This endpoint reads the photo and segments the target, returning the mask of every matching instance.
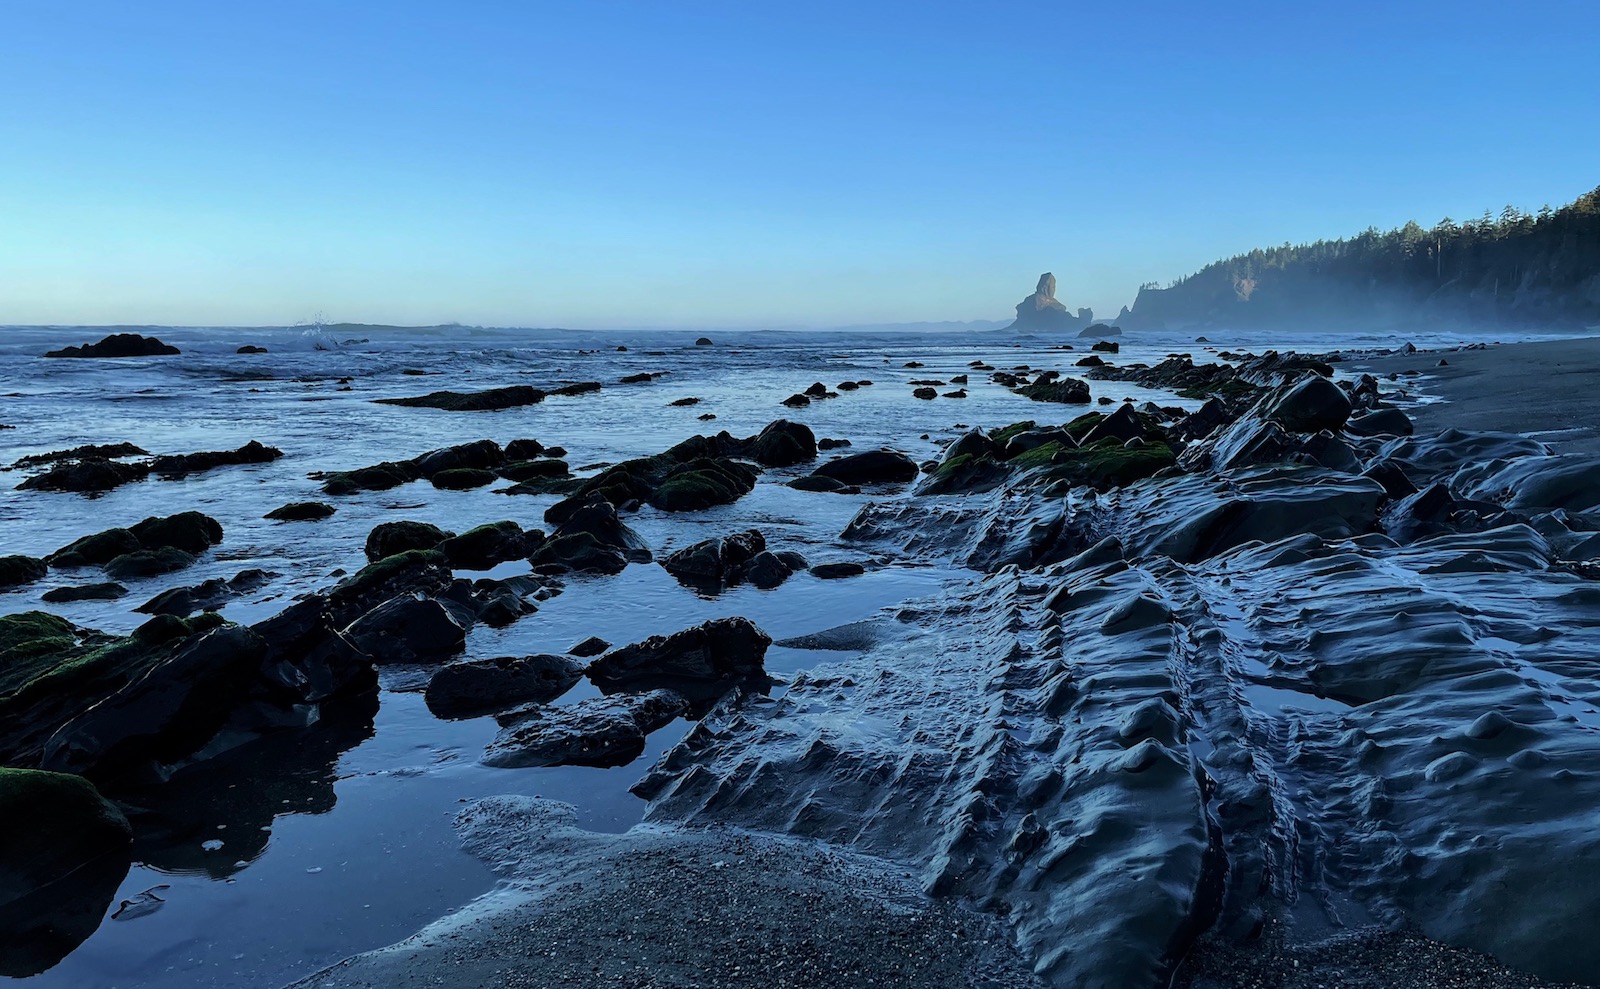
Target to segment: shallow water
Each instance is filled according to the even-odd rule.
[[[179,357],[121,361],[41,360],[45,348],[98,339],[99,331],[48,329],[0,330],[0,424],[0,462],[85,443],[130,441],[159,454],[235,448],[252,438],[284,449],[284,458],[269,465],[224,468],[176,482],[148,479],[97,498],[11,490],[24,474],[0,474],[0,552],[43,555],[89,532],[195,508],[222,521],[226,541],[185,572],[136,582],[122,601],[42,605],[44,590],[96,578],[53,570],[46,580],[0,597],[4,612],[40,608],[105,631],[126,632],[145,619],[131,610],[160,591],[256,567],[278,574],[265,587],[220,609],[231,620],[255,622],[362,565],[364,536],[378,521],[419,518],[457,531],[507,517],[534,528],[553,499],[438,490],[424,482],[334,500],[338,514],[317,523],[272,523],[261,516],[288,501],[324,500],[308,471],[346,469],[470,440],[530,437],[567,448],[574,470],[656,452],[698,431],[750,435],[777,417],[806,422],[821,436],[849,438],[855,451],[891,445],[922,461],[967,425],[1066,421],[1085,409],[1028,402],[967,367],[971,361],[1072,370],[1090,341],[1070,340],[1077,352],[1051,351],[1053,342],[1005,336],[851,339],[825,334],[715,333],[716,347],[694,347],[692,334],[574,334],[497,331],[398,332],[347,345],[294,329],[155,332],[186,351]],[[459,850],[450,822],[463,802],[494,793],[538,794],[573,802],[588,829],[620,832],[638,821],[644,805],[626,790],[688,728],[684,721],[654,734],[642,759],[620,769],[490,769],[476,760],[496,730],[491,718],[443,722],[429,714],[405,671],[390,671],[371,725],[302,742],[275,737],[234,751],[189,773],[166,840],[144,846],[97,932],[63,962],[28,982],[33,986],[220,987],[275,985],[351,954],[398,940],[493,886],[491,871]],[[616,578],[574,578],[538,612],[502,630],[476,627],[468,637],[468,656],[561,652],[591,634],[621,644],[728,615],[748,616],[777,640],[863,619],[935,590],[956,573],[884,560],[859,579],[822,581],[803,573],[772,592],[743,587],[712,597],[684,588],[657,566],[631,566]],[[867,558],[836,536],[868,500],[903,496],[893,491],[841,496],[796,492],[781,483],[810,467],[766,472],[754,492],[732,506],[675,516],[647,509],[628,519],[660,555],[710,536],[757,526],[776,549],[799,549],[812,563]],[[544,387],[586,379],[603,382],[603,391],[498,413],[456,413],[375,405],[374,398],[522,384]],[[1320,350],[1394,345],[1396,338],[1310,337],[1291,341],[1209,332],[1213,348]],[[1204,355],[1185,335],[1125,339],[1117,363],[1155,362],[1174,350]],[[866,379],[876,384],[795,411],[777,403],[813,383]],[[971,373],[968,399],[914,400],[908,381]],[[1095,395],[1194,406],[1167,395],[1114,382],[1091,382]],[[1262,681],[1260,699],[1316,711],[1331,703]],[[817,654],[774,647],[767,666],[781,677],[814,664]],[[618,378],[641,371],[670,371],[649,384],[619,385]],[[244,342],[268,346],[268,355],[235,355]],[[688,395],[703,401],[685,409],[666,404]],[[584,683],[560,702],[594,695]],[[527,569],[511,563],[495,577]]]

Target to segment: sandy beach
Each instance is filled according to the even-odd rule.
[[[1420,372],[1420,391],[1446,399],[1443,403],[1426,404],[1407,409],[1420,433],[1448,428],[1524,432],[1548,443],[1559,453],[1600,453],[1600,337],[1577,337],[1573,339],[1497,345],[1478,350],[1423,352],[1346,365],[1380,375]]]

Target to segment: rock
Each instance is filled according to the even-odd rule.
[[[786,482],[786,486],[796,490],[815,492],[834,493],[859,493],[859,488],[853,485],[847,485],[830,477],[807,475]]]
[[[569,657],[542,654],[522,657],[503,657],[453,662],[439,668],[429,680],[425,695],[428,709],[438,717],[449,718],[468,717],[526,702],[547,703],[562,695],[582,678],[584,665]]]
[[[248,698],[267,648],[265,642],[249,629],[221,623],[215,616],[187,621],[170,616],[157,616],[135,631],[121,647],[105,650],[103,662],[110,668],[140,656],[133,676],[125,667],[109,694],[86,708],[82,696],[75,699],[80,708],[48,737],[39,764],[46,770],[70,772],[105,779],[149,771],[150,767],[175,762],[200,749],[226,722],[231,712]]]
[[[505,454],[498,444],[489,440],[481,440],[430,451],[414,459],[415,470],[421,477],[431,479],[443,472],[451,470],[491,470],[505,464]]]
[[[526,532],[516,522],[508,520],[479,526],[457,536],[449,536],[434,546],[448,557],[453,568],[466,570],[488,570],[502,563],[528,557],[545,539],[540,531]]]
[[[429,523],[406,520],[394,522],[381,523],[370,532],[365,543],[365,556],[372,562],[412,550],[430,550],[456,535]]]
[[[712,346],[713,344],[712,340],[707,337],[699,337],[695,342],[695,346]]]
[[[916,463],[904,455],[896,451],[884,449],[851,455],[829,461],[813,471],[813,476],[826,478],[844,484],[900,483],[914,480],[919,472]]]
[[[499,469],[497,474],[502,478],[525,484],[563,480],[570,476],[570,467],[565,461],[553,459],[533,459],[509,464]]]
[[[103,582],[91,584],[53,588],[43,593],[42,600],[48,603],[64,603],[83,600],[116,600],[126,595],[127,588],[116,582]]]
[[[172,547],[164,547],[156,550],[140,550],[119,556],[104,565],[103,570],[108,576],[118,580],[140,579],[175,572],[186,568],[196,561],[195,555]]]
[[[634,374],[626,375],[619,379],[619,383],[624,384],[628,384],[647,383],[653,380],[653,375],[647,371]]]
[[[1411,436],[1414,431],[1414,425],[1408,416],[1398,408],[1383,408],[1350,418],[1345,425],[1346,431],[1359,436]]]
[[[1078,339],[1103,339],[1120,336],[1122,332],[1121,327],[1111,326],[1101,323],[1095,323],[1078,332]]]
[[[384,602],[346,628],[345,633],[354,644],[380,665],[407,663],[439,663],[462,651],[465,645],[465,630],[438,601],[409,594],[404,594]]]
[[[178,348],[168,345],[153,337],[147,337],[132,333],[110,334],[97,343],[74,346],[47,352],[44,356],[48,358],[130,358],[173,355],[181,353]]]
[[[765,682],[764,657],[771,638],[746,618],[720,618],[674,634],[649,638],[641,642],[614,649],[595,660],[587,670],[589,678],[606,694],[668,686],[692,699],[712,699],[741,682]]]
[[[1075,366],[1084,367],[1098,367],[1106,365],[1104,360],[1095,354],[1091,354],[1075,362]]]
[[[216,578],[192,587],[176,588],[160,593],[134,610],[142,613],[185,617],[197,611],[213,611],[234,598],[258,589],[270,581],[276,574],[258,569],[248,569],[227,580]]]
[[[774,589],[786,581],[793,574],[794,568],[782,557],[767,550],[755,555],[744,568],[743,576],[745,580],[755,587],[765,590]]]
[[[453,577],[447,556],[435,550],[414,549],[385,556],[336,584],[326,595],[326,607],[330,620],[336,627],[343,628],[384,602],[399,595],[437,595],[453,584]]]
[[[496,411],[527,406],[542,403],[546,397],[546,392],[538,388],[525,385],[518,385],[490,389],[478,392],[438,391],[420,396],[374,400],[379,404],[419,408],[430,408],[448,411]]]
[[[418,479],[420,475],[414,463],[408,462],[387,462],[327,475],[323,480],[322,490],[327,495],[342,496],[368,490],[376,491],[387,490]]]
[[[837,579],[859,576],[865,573],[865,567],[858,563],[850,562],[842,562],[838,563],[820,564],[810,568],[810,574],[824,580]]]
[[[835,438],[824,438],[817,441],[817,449],[820,451],[825,451],[853,446],[849,439]]]
[[[788,467],[814,460],[817,454],[818,443],[812,430],[803,424],[780,419],[770,423],[750,441],[748,453],[755,461],[767,467]]]
[[[1092,345],[1091,350],[1096,352],[1107,353],[1119,353],[1120,349],[1120,344],[1115,341],[1108,341],[1102,340]]]
[[[799,408],[809,406],[811,400],[806,396],[802,394],[796,393],[783,400],[781,404],[793,408]]]
[[[1125,404],[1101,420],[1082,439],[1082,445],[1089,445],[1103,439],[1113,439],[1124,442],[1137,438],[1142,438],[1145,434],[1145,426],[1131,405]]]
[[[920,387],[913,390],[913,397],[918,399],[929,400],[935,399],[938,395],[936,389],[929,387]]]
[[[1052,273],[1046,272],[1039,277],[1035,292],[1016,306],[1016,320],[1006,329],[1050,331],[1063,331],[1075,322],[1074,318],[1064,305],[1055,298],[1056,280]]]
[[[539,441],[532,439],[516,439],[505,445],[503,452],[506,459],[512,461],[524,461],[531,460],[546,454],[546,448]]]
[[[569,397],[596,392],[602,390],[602,385],[598,382],[590,381],[586,382],[575,382],[549,390],[549,395]]]
[[[29,477],[17,486],[18,490],[36,490],[96,494],[111,490],[127,483],[143,480],[150,474],[150,466],[146,463],[127,464],[99,458],[88,459],[60,465],[40,474]]]
[[[814,384],[805,389],[803,393],[811,398],[822,398],[827,396],[828,390],[826,386],[820,382],[815,382]]]
[[[605,640],[595,636],[591,636],[571,646],[567,652],[571,655],[583,658],[588,658],[600,655],[610,648],[610,643]]]
[[[756,476],[754,471],[734,461],[702,458],[672,471],[646,499],[654,507],[671,512],[698,510],[719,505],[730,504],[754,488]]]
[[[757,530],[752,529],[729,536],[710,539],[679,550],[660,561],[660,565],[682,583],[718,591],[724,587],[739,583],[744,579],[746,567],[756,555],[764,551],[766,546],[764,536]]]
[[[236,354],[245,355],[252,355],[269,353],[266,348],[255,345],[244,345],[236,349]]]
[[[607,574],[619,573],[631,562],[649,562],[652,556],[644,541],[618,518],[615,507],[600,494],[595,493],[568,514],[566,518],[528,559],[537,573],[557,573],[573,571]]]
[[[492,471],[474,468],[451,468],[434,473],[429,479],[434,487],[443,490],[470,490],[488,485],[499,479],[499,475]]]
[[[1016,389],[1019,394],[1036,401],[1070,404],[1088,404],[1091,399],[1090,387],[1085,381],[1073,378],[1063,378],[1059,380],[1024,385]]]
[[[188,454],[156,457],[149,463],[149,469],[156,474],[170,478],[177,478],[214,469],[218,467],[269,463],[281,458],[283,454],[281,450],[253,440],[234,450],[205,451]]]
[[[664,688],[639,695],[589,699],[561,707],[541,707],[524,712],[521,720],[504,729],[487,750],[483,763],[502,768],[572,765],[603,767],[625,766],[644,752],[647,735],[675,720],[689,710],[688,700]]]
[[[332,506],[319,502],[293,502],[273,510],[265,515],[266,519],[284,522],[321,520],[334,514],[336,509]]]
[[[697,397],[685,397],[673,401],[669,403],[669,407],[687,407],[696,405],[700,403],[701,399]]]
[[[91,459],[115,459],[134,456],[148,456],[148,452],[133,444],[124,442],[113,444],[87,444],[69,449],[22,457],[13,463],[13,468],[20,469],[64,462]]]
[[[93,784],[80,776],[18,768],[0,768],[0,912],[10,920],[10,907],[36,891],[53,886],[100,858],[116,858],[126,871],[133,831],[123,813],[98,793]],[[20,930],[7,924],[7,946]],[[6,976],[18,976],[8,965],[0,969]],[[100,913],[92,919],[98,925]]]
[[[1290,386],[1282,387],[1263,397],[1252,411],[1254,415],[1280,423],[1284,428],[1297,432],[1314,432],[1325,429],[1336,431],[1343,428],[1352,411],[1350,400],[1330,379],[1318,374],[1310,374]]]
[[[86,536],[49,555],[45,560],[52,566],[64,568],[98,565],[109,567],[114,561],[123,560],[118,566],[131,576],[170,572],[192,563],[195,555],[220,542],[223,537],[222,527],[216,520],[199,512],[189,511],[166,517],[149,517],[127,529],[116,528]]]
[[[0,556],[0,590],[8,589],[25,585],[41,579],[47,575],[48,567],[44,560],[22,555]]]

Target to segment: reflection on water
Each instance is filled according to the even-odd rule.
[[[94,933],[99,926],[131,864],[127,852],[99,856],[63,878],[0,907],[0,976],[24,978],[52,969]]]

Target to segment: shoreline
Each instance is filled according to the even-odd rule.
[[[1342,366],[1368,371],[1381,379],[1388,375],[1420,373],[1420,389],[1444,401],[1406,406],[1418,433],[1436,432],[1447,428],[1525,433],[1550,445],[1559,454],[1600,454],[1600,391],[1588,382],[1600,382],[1600,336],[1559,340],[1497,344],[1478,349],[1419,351],[1415,354],[1354,361]]]

